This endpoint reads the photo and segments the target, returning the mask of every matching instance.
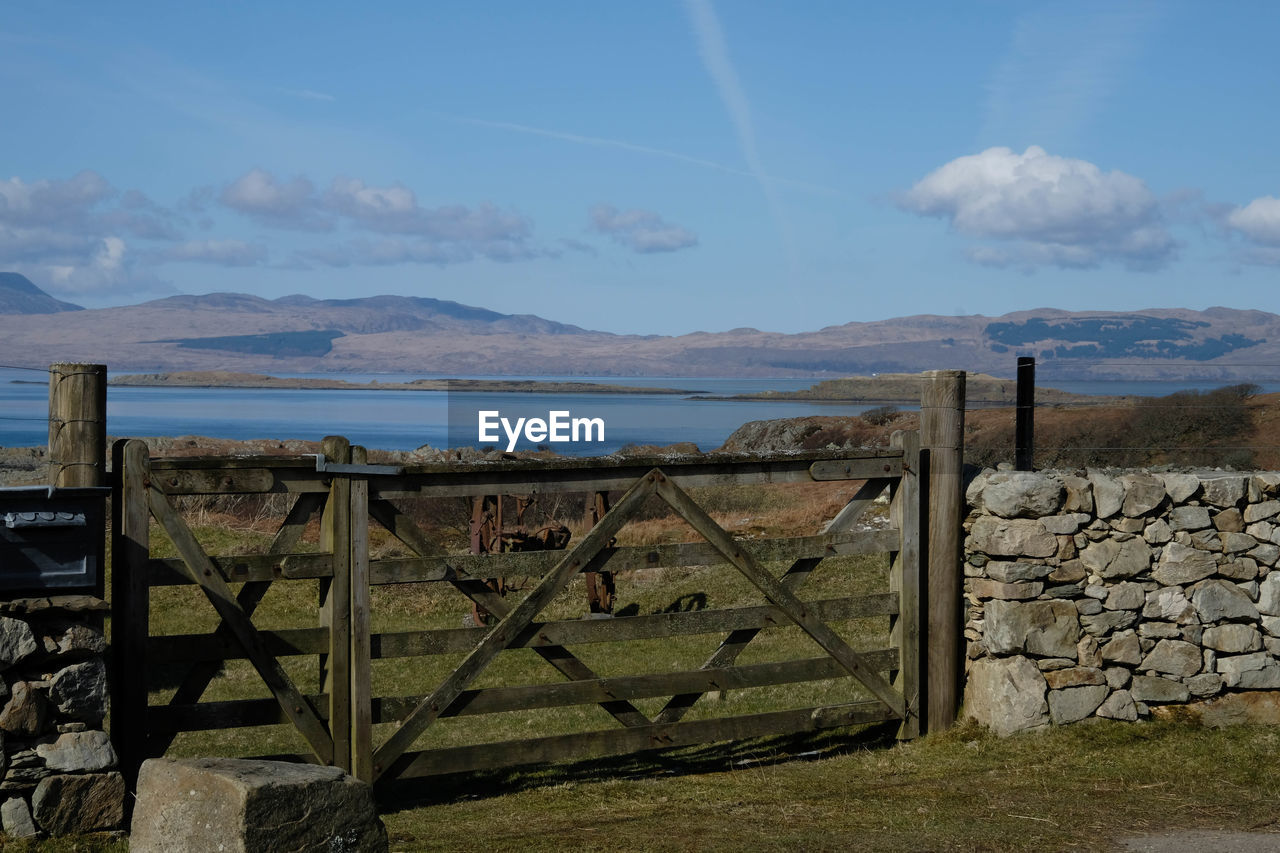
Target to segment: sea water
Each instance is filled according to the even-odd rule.
[[[449,423],[451,394],[441,391],[419,391],[134,387],[111,387],[108,392],[108,433],[114,436],[165,436],[196,435],[227,439],[320,439],[327,435],[343,435],[353,443],[379,449],[410,450],[425,445],[439,448],[451,445]],[[687,395],[654,394],[646,388],[679,388],[719,397],[772,390],[785,391],[809,388],[817,379],[571,377],[457,377],[592,382],[635,387],[634,394],[585,394],[493,392],[452,392],[455,426],[452,445],[481,443],[460,440],[457,425],[459,405],[527,416],[555,410],[604,419],[605,441],[556,450],[573,453],[610,453],[627,444],[663,445],[691,441],[704,451],[718,447],[737,428],[748,421],[816,415],[855,416],[875,406],[794,401],[693,400]],[[0,446],[32,446],[46,443],[48,400],[47,373],[0,368]],[[1180,390],[1214,388],[1222,382],[1056,382],[1053,386],[1085,394],[1158,396]],[[354,382],[404,382],[422,375],[305,374]],[[1280,391],[1280,383],[1261,383],[1264,391]]]

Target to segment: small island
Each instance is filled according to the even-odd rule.
[[[637,394],[685,395],[704,393],[696,390],[646,387],[567,381],[429,378],[402,382],[380,382],[376,380],[364,383],[325,378],[278,377],[262,374],[216,371],[188,371],[180,372],[123,375],[111,379],[108,385],[122,387],[152,387],[241,388],[296,390],[358,390],[534,393],[563,394]]]

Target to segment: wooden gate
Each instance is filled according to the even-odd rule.
[[[144,758],[162,754],[178,732],[273,724],[290,724],[307,744],[303,760],[336,765],[367,781],[386,780],[898,720],[903,738],[920,732],[921,465],[916,433],[897,433],[891,449],[764,456],[490,462],[405,468],[366,465],[364,450],[331,437],[322,456],[152,460],[143,441],[118,442],[114,449],[113,608],[113,736],[125,771],[132,775]],[[599,521],[565,551],[445,556],[396,502],[405,499],[517,494],[551,494],[624,491]],[[759,604],[588,619],[545,617],[548,606],[580,573],[726,564],[758,594]],[[734,538],[688,491],[710,486],[833,481],[864,481],[845,506],[813,535],[767,539]],[[184,495],[285,494],[292,505],[264,555],[211,555],[174,504]],[[444,583],[494,616],[491,625],[374,632],[371,628],[371,588],[402,583]],[[605,728],[506,737],[491,743],[422,742],[446,717],[596,706],[612,719]],[[601,674],[585,652],[596,644],[621,644],[711,635],[704,663],[671,671]],[[719,716],[705,694],[835,680],[855,690],[855,700]],[[817,600],[801,599],[802,586],[829,557],[887,552],[890,571],[886,589]],[[156,587],[196,584],[221,621],[213,632],[152,635],[149,606]],[[254,621],[255,610],[273,584],[304,583],[319,585],[319,617],[314,627],[270,630]],[[379,660],[457,656],[422,695],[376,696],[371,668]],[[680,544],[618,546],[614,539],[653,500],[662,501],[702,539]],[[271,698],[201,701],[224,660],[248,660]],[[796,626],[820,656],[740,664],[754,640],[784,626]],[[558,674],[556,681],[483,686],[478,680],[503,653],[531,654]],[[832,623],[875,615],[889,618],[889,648],[856,651]],[[415,556],[372,559],[369,522],[376,521]],[[178,685],[156,705],[148,674],[161,665],[183,667]],[[285,661],[309,655],[320,661],[315,692],[305,692]],[[868,530],[857,522],[886,490],[891,498],[888,526]],[[497,577],[530,579],[523,595],[499,596],[484,580]],[[319,551],[298,548],[305,528],[320,514]],[[153,519],[177,555],[160,559],[151,546]]]

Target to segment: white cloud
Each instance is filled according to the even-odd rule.
[[[621,212],[609,205],[600,204],[593,207],[590,212],[592,229],[611,237],[615,241],[639,253],[671,252],[697,245],[698,237],[683,227],[667,223],[654,212],[636,209]]]
[[[1268,195],[1252,200],[1248,205],[1231,211],[1227,217],[1227,224],[1254,243],[1269,247],[1280,247],[1280,199]]]
[[[483,258],[502,262],[532,258],[543,254],[529,246],[533,227],[527,218],[486,203],[473,206],[455,205],[427,208],[420,205],[414,191],[401,183],[375,187],[355,178],[338,177],[320,194],[310,180],[300,176],[284,182],[262,169],[253,169],[225,188],[220,197],[223,204],[269,226],[302,230],[333,230],[339,223],[360,231],[411,238],[381,241],[355,240],[345,244],[298,252],[299,259],[329,265],[418,263],[449,264]]]
[[[1133,268],[1156,268],[1170,261],[1178,246],[1165,227],[1159,203],[1141,180],[1119,171],[1105,172],[1091,162],[1052,155],[1033,145],[1020,155],[1003,146],[955,159],[925,177],[899,197],[899,207],[915,213],[947,219],[956,231],[971,237],[1008,242],[1010,249],[971,252],[972,259],[989,264],[993,257],[1032,266],[1092,267],[1112,260]]]
[[[137,272],[125,241],[118,237],[111,236],[100,239],[88,260],[77,264],[51,264],[22,268],[39,285],[55,293],[74,295],[99,295],[113,293],[126,293],[160,289],[160,283],[148,274]]]
[[[0,222],[22,227],[64,223],[70,220],[83,221],[95,207],[112,195],[113,191],[108,182],[95,172],[85,170],[66,180],[39,180],[28,183],[16,177],[0,182]]]
[[[126,235],[152,241],[170,241],[178,238],[180,219],[136,190],[117,191],[104,177],[89,169],[66,179],[44,179],[29,181],[16,177],[0,181],[0,262],[27,274],[40,286],[61,294],[118,293],[154,288],[158,282],[136,268],[134,256],[126,251]]]
[[[686,0],[685,5],[698,43],[700,56],[734,127],[742,154],[748,168],[759,184],[788,256],[794,256],[793,240],[790,229],[782,213],[759,152],[750,104],[730,56],[723,30],[711,0]]]
[[[314,185],[304,177],[299,176],[287,181],[281,181],[267,171],[254,168],[223,189],[218,199],[225,205],[269,225],[315,231],[332,229],[332,223],[319,214]]]

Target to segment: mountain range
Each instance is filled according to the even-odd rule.
[[[88,310],[54,299],[17,273],[0,273],[0,363],[42,365],[58,361],[105,362],[113,371],[200,370],[283,372],[383,372],[429,374],[759,377],[859,375],[954,368],[1006,376],[1013,374],[1017,355],[1036,356],[1039,376],[1061,379],[1206,379],[1226,382],[1280,380],[1280,316],[1262,311],[1227,309],[1155,309],[1132,312],[1073,312],[1045,308],[993,317],[922,315],[870,322],[853,322],[787,335],[748,328],[673,336],[612,334],[529,315],[514,315],[427,297],[379,296],[351,299],[316,299],[298,294],[271,300],[237,293],[174,296],[130,306]]]

